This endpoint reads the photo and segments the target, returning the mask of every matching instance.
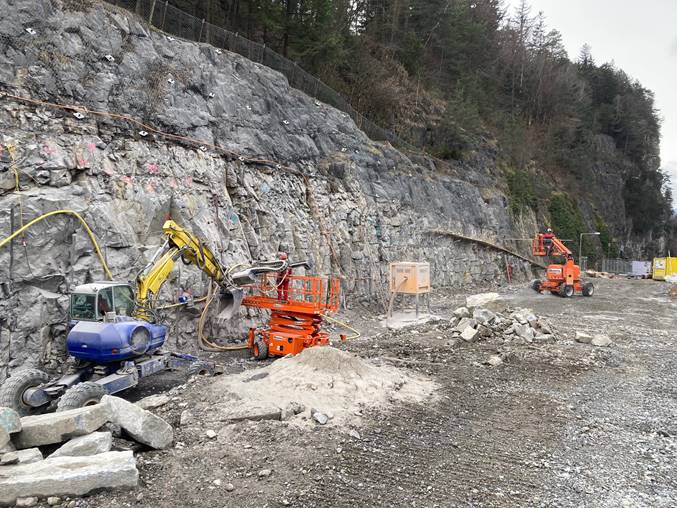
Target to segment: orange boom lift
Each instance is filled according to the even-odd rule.
[[[532,248],[533,255],[541,257],[552,256],[565,257],[565,264],[551,264],[547,266],[546,280],[537,280],[532,283],[532,288],[538,292],[547,291],[563,297],[572,297],[576,291],[586,296],[592,296],[594,292],[594,287],[592,283],[582,283],[580,276],[580,267],[574,263],[572,252],[558,238],[551,234],[547,236],[540,232],[533,241]]]
[[[281,282],[278,273],[263,274],[256,283],[249,286],[251,292],[242,300],[242,305],[252,308],[267,309],[271,312],[268,326],[261,328],[250,328],[248,335],[248,343],[256,359],[264,359],[270,356],[284,356],[288,354],[296,355],[306,348],[329,343],[329,333],[321,330],[322,321],[325,314],[338,311],[339,305],[340,280],[334,277],[285,275],[286,280]],[[283,283],[285,290],[278,290]]]

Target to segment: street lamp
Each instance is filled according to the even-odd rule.
[[[579,243],[579,258],[582,257],[582,242],[583,236],[587,235],[592,236],[599,236],[601,233],[597,231],[589,233],[582,233],[580,234]]]

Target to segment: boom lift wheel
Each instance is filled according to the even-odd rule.
[[[45,372],[35,369],[25,369],[17,372],[8,378],[0,388],[0,406],[8,407],[13,409],[21,416],[26,416],[40,413],[44,407],[39,408],[35,408],[26,404],[23,398],[24,394],[28,389],[37,387],[49,381],[49,377]]]
[[[67,390],[58,402],[56,411],[60,412],[97,404],[101,401],[101,399],[106,393],[104,387],[94,382],[88,381],[73,386]]]
[[[589,282],[583,285],[582,294],[587,297],[593,296],[594,292],[594,288],[593,284]]]
[[[535,291],[540,293],[541,291],[542,283],[540,280],[536,280],[532,282],[532,289],[536,290]]]
[[[566,298],[572,297],[574,293],[574,287],[571,285],[562,284],[560,287],[559,291],[559,295]]]
[[[257,337],[254,341],[252,348],[253,355],[255,359],[260,360],[265,360],[268,356],[268,344],[261,337]]]

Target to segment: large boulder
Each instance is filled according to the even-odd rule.
[[[466,307],[471,308],[479,307],[483,307],[490,303],[495,301],[499,299],[500,295],[494,292],[484,293],[472,295],[466,297]]]
[[[134,456],[130,450],[121,452],[109,452],[91,456],[50,458],[34,463],[0,467],[0,505],[14,504],[17,498],[33,496],[41,497],[52,496],[80,496],[98,488],[136,487],[138,482],[138,473]]]
[[[110,409],[110,421],[121,426],[126,432],[138,442],[157,449],[164,449],[170,447],[173,441],[173,427],[161,418],[121,398],[107,395],[102,398],[102,404],[108,405]]]
[[[112,436],[111,432],[95,432],[88,435],[73,438],[51,454],[49,458],[53,458],[63,456],[78,456],[93,455],[107,452],[111,450],[112,444]]]
[[[22,431],[13,436],[14,444],[19,448],[27,448],[64,442],[73,437],[89,434],[97,430],[109,420],[110,410],[107,404],[98,404],[76,409],[60,412],[25,417],[21,418]]]

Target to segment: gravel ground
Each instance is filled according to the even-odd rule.
[[[534,506],[677,507],[677,386],[677,304],[667,299],[667,285],[655,281],[597,280],[595,297],[563,299],[522,288],[504,289],[504,299],[511,307],[529,307],[550,322],[559,338],[538,344],[507,344],[499,339],[470,343],[453,340],[443,320],[395,332],[372,333],[340,346],[365,358],[428,375],[441,386],[435,403],[399,405],[385,413],[365,407],[352,424],[319,426],[302,419],[214,424],[203,377],[185,387],[157,412],[176,427],[176,448],[163,452],[151,451],[138,455],[142,486],[133,492],[104,492],[77,501],[78,506],[95,507],[126,506],[240,506],[244,507],[281,506]],[[606,334],[614,341],[610,347],[600,348],[572,341],[576,330]],[[260,368],[261,362],[231,358],[227,372]],[[437,297],[432,303],[442,317],[454,311],[449,298]],[[188,409],[197,416],[192,422],[181,424],[179,415]],[[491,355],[500,355],[504,362],[495,368],[484,364]],[[215,440],[204,436],[208,428],[218,432]]]

